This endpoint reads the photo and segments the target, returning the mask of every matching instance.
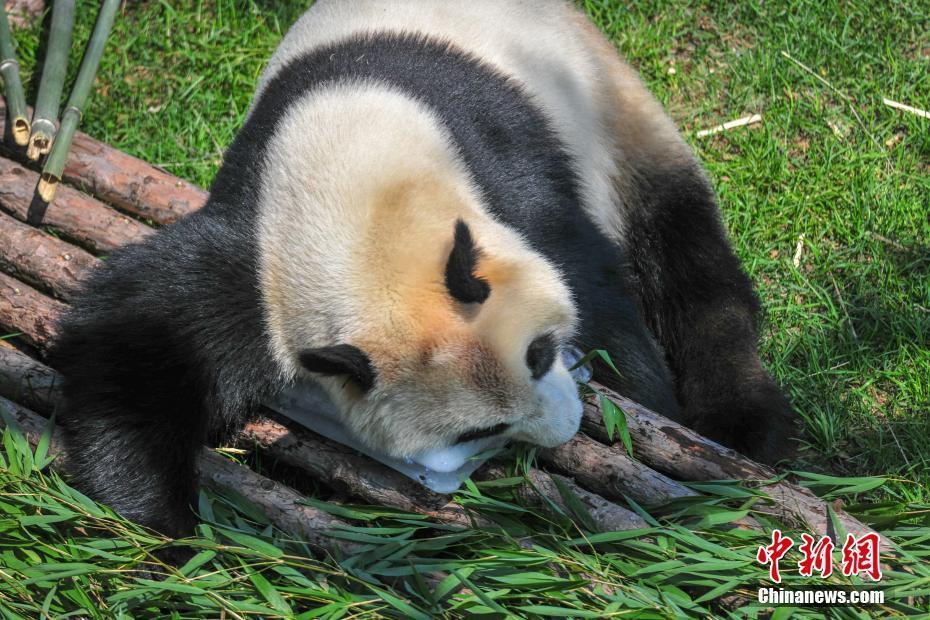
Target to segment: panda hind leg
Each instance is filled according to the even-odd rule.
[[[626,244],[639,284],[637,288],[646,319],[666,353],[686,423],[699,432],[760,461],[772,463],[791,454],[794,414],[790,404],[762,363],[757,350],[760,303],[752,285],[727,239],[712,190],[695,161],[670,169],[652,168],[649,174],[641,174],[640,200],[627,213],[630,224]]]

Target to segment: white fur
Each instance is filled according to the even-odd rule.
[[[561,0],[471,0],[464,2],[452,0],[319,0],[291,28],[263,72],[258,91],[288,62],[305,51],[342,40],[354,34],[372,32],[415,32],[448,41],[517,80],[546,112],[567,148],[574,154],[581,177],[584,207],[603,230],[614,236],[621,228],[620,213],[616,207],[615,179],[618,173],[611,136],[600,100],[592,96],[600,87],[602,67],[584,37],[579,36],[574,8]]]
[[[363,398],[340,378],[321,379],[354,433],[392,455],[409,455],[445,445],[462,432],[508,421],[511,435],[549,446],[568,440],[577,428],[582,408],[562,359],[540,382],[531,380],[524,356],[531,339],[548,332],[567,342],[576,321],[574,303],[557,269],[487,213],[441,122],[425,106],[382,84],[370,82],[330,86],[298,101],[275,129],[266,165],[260,217],[261,279],[274,354],[286,379],[298,376],[297,351],[308,347],[347,343],[362,347],[376,363],[380,377],[374,390]],[[282,67],[299,55],[360,33],[418,33],[453,44],[518,82],[548,118],[573,157],[582,183],[581,206],[604,233],[622,242],[625,205],[637,203],[635,171],[691,161],[688,149],[663,111],[633,71],[579,11],[563,0],[319,0],[290,30],[261,77],[257,96]],[[480,308],[463,313],[450,302],[442,277],[456,218],[465,219],[483,252],[477,270],[492,283],[492,295]],[[496,398],[475,389],[466,378],[477,367],[494,377]]]
[[[378,82],[337,84],[314,92],[293,105],[274,132],[266,157],[259,218],[260,276],[273,354],[287,380],[300,375],[297,358],[301,349],[343,343],[355,344],[370,354],[380,374],[377,388],[363,399],[340,378],[320,378],[354,432],[392,455],[410,455],[450,442],[461,433],[502,422],[512,423],[519,436],[548,446],[565,440],[566,419],[577,429],[577,417],[565,403],[578,392],[560,359],[544,381],[532,381],[524,357],[530,341],[545,332],[563,341],[570,337],[575,323],[575,307],[558,271],[511,229],[497,222],[486,211],[444,128],[426,106]],[[483,254],[479,267],[492,284],[492,296],[476,309],[464,311],[450,297],[442,279],[458,218],[466,221]],[[478,362],[498,367],[501,383],[494,389],[506,395],[506,403],[479,392],[463,377]],[[424,367],[416,366],[426,350],[430,362]]]

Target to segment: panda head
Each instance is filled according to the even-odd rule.
[[[549,447],[568,441],[578,429],[582,409],[575,383],[560,353],[573,334],[576,317],[571,295],[556,269],[505,227],[489,218],[474,218],[470,224],[458,216],[445,224],[446,233],[419,231],[420,240],[408,237],[388,244],[394,251],[391,256],[367,257],[359,267],[376,268],[377,277],[363,285],[358,307],[364,316],[344,340],[327,346],[299,348],[296,352],[301,368],[324,386],[352,431],[370,446],[393,456],[406,457],[495,434]]]

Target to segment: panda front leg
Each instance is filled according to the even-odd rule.
[[[172,420],[154,407],[134,407],[94,394],[92,403],[71,391],[73,396],[87,404],[74,403],[68,406],[62,419],[69,470],[75,487],[112,508],[123,517],[173,537],[188,536],[196,525],[192,505],[196,497],[196,462],[203,445],[203,436],[191,419],[185,424],[181,415]],[[135,396],[141,400],[147,398],[142,392]]]
[[[712,189],[690,153],[673,165],[656,165],[640,171],[636,199],[627,201],[625,212],[626,231],[623,242],[632,263],[638,293],[648,324],[665,350],[686,423],[703,434],[759,460],[772,463],[790,452],[793,414],[791,406],[761,362],[757,349],[760,302],[727,238]]]
[[[57,413],[68,457],[68,469],[75,487],[131,520],[174,537],[190,534],[195,522],[191,507],[196,491],[196,462],[207,435],[209,421],[198,386],[203,384],[190,363],[185,361],[175,330],[150,305],[122,293],[133,290],[134,283],[102,272],[65,318],[49,355],[49,362],[63,374],[63,405]]]

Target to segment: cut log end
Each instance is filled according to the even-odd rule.
[[[25,146],[28,144],[31,131],[31,127],[28,119],[22,116],[19,116],[13,119],[12,135],[15,142],[18,146]]]
[[[41,199],[46,203],[51,203],[55,196],[60,179],[54,175],[47,173],[43,173],[40,178],[37,191]]]

